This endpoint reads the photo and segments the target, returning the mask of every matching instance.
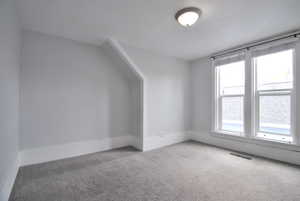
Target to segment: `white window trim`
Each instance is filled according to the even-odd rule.
[[[277,148],[285,150],[300,152],[300,146],[296,144],[289,144],[280,142],[258,139],[260,138],[250,138],[239,136],[229,135],[226,133],[225,132],[211,131],[211,136],[214,137],[227,140],[234,141],[251,144],[262,146],[264,146],[273,148]]]
[[[293,144],[297,144],[297,139],[295,131],[295,109],[296,111],[295,104],[295,94],[296,88],[295,81],[296,83],[295,70],[295,55],[295,47],[294,45],[290,46],[286,48],[280,48],[283,46],[279,46],[278,51],[275,52],[278,52],[290,49],[293,50],[293,88],[291,89],[269,90],[257,90],[256,85],[255,87],[257,73],[256,75],[256,69],[254,61],[255,56],[251,56],[250,57],[251,65],[252,81],[255,83],[252,83],[252,95],[255,97],[252,97],[252,104],[254,108],[253,107],[252,116],[252,125],[253,130],[251,134],[253,138],[258,139],[269,141],[279,142],[280,143]],[[264,134],[267,134],[267,132],[260,132],[259,127],[259,97],[264,95],[290,95],[291,99],[291,104],[290,108],[291,112],[291,129],[290,129],[292,141],[276,139],[270,139],[262,137],[260,137]],[[251,55],[252,51],[249,51],[249,54]],[[271,53],[267,53],[265,54],[269,54]]]
[[[214,99],[213,110],[213,125],[212,130],[213,132],[223,134],[235,136],[244,136],[245,134],[245,91],[244,94],[228,95],[220,95],[219,92],[220,87],[219,84],[219,73],[217,67],[217,66],[221,65],[225,65],[231,63],[241,61],[245,61],[245,72],[246,70],[246,55],[244,51],[238,53],[221,58],[221,64],[215,65],[216,61],[214,60],[212,61],[212,65],[214,70],[213,77],[214,94],[213,101]],[[233,131],[229,131],[220,129],[222,122],[221,123],[222,112],[221,99],[225,97],[243,97],[244,107],[243,121],[244,125],[244,130],[241,132]]]
[[[219,119],[217,122],[219,105],[218,100],[218,89],[216,84],[218,83],[217,66],[214,60],[212,60],[213,73],[212,74],[212,84],[214,92],[213,95],[212,118],[212,124],[211,135],[214,137],[219,137],[227,139],[240,141],[250,143],[274,147],[277,148],[296,150],[299,151],[299,142],[300,136],[297,135],[296,130],[296,73],[296,46],[294,42],[293,47],[287,49],[293,49],[293,88],[291,91],[291,132],[294,142],[290,143],[283,141],[269,140],[264,138],[260,138],[256,136],[257,126],[255,115],[258,113],[255,110],[255,99],[259,96],[255,96],[254,75],[254,69],[252,55],[252,50],[247,50],[245,53],[245,82],[244,105],[244,135],[239,135],[235,132],[226,131],[218,130],[219,126]]]

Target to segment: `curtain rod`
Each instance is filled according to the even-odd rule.
[[[300,30],[296,30],[298,31],[291,32],[284,34],[279,35],[265,39],[257,41],[243,45],[237,47],[222,51],[211,56],[210,55],[210,59],[214,60],[217,56],[218,57],[233,53],[243,50],[248,50],[251,48],[262,45],[274,42],[285,39],[295,37],[299,37],[300,33]]]

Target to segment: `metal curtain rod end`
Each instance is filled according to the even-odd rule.
[[[212,58],[217,56],[222,56],[228,53],[237,52],[243,50],[247,50],[248,52],[251,48],[265,44],[270,43],[281,40],[293,37],[296,38],[300,38],[300,30],[298,30],[291,33],[288,33],[271,37],[270,38],[266,38],[259,41],[255,41],[251,43],[246,44],[233,48],[219,52],[219,54],[217,53],[210,57]]]

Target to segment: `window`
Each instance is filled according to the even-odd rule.
[[[244,131],[244,100],[245,70],[245,61],[243,60],[231,62],[217,66],[216,71],[218,79],[217,85],[218,85],[217,95],[218,103],[218,115],[217,113],[218,118],[217,129],[222,131],[229,132],[234,135],[243,135]]]
[[[225,57],[220,57],[214,60],[215,74],[215,91],[214,95],[215,99],[214,116],[214,131],[218,133],[265,140],[288,143],[294,143],[295,138],[294,133],[295,128],[293,114],[295,101],[294,100],[295,95],[294,78],[294,48],[292,43],[266,48],[254,48],[238,54]]]
[[[252,60],[254,68],[255,86],[255,97],[254,101],[255,109],[255,133],[256,137],[272,140],[279,141],[292,142],[291,123],[291,104],[293,88],[293,49],[285,50],[259,56],[253,57]]]

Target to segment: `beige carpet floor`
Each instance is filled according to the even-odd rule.
[[[255,157],[249,160],[230,155],[230,151],[194,142],[186,142],[143,153],[129,147],[46,163],[24,167],[20,168],[10,201],[300,201],[300,167],[294,166]]]

